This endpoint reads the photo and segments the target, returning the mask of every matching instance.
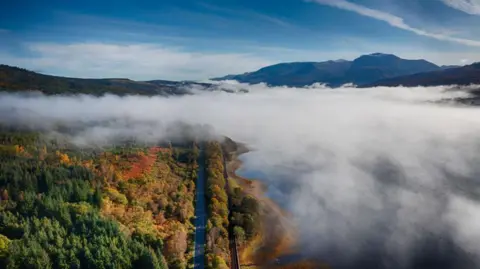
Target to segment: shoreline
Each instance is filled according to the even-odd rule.
[[[243,166],[243,162],[239,158],[240,155],[251,152],[245,145],[238,143],[238,149],[232,152],[228,152],[229,156],[226,169],[230,180],[235,181],[235,184],[241,187],[244,192],[252,196],[259,202],[262,219],[262,234],[259,235],[246,246],[240,249],[240,259],[242,267],[257,268],[273,267],[278,268],[275,262],[279,257],[286,255],[294,254],[295,252],[293,248],[296,244],[297,232],[296,228],[290,218],[289,214],[274,201],[266,196],[268,186],[258,179],[245,178],[237,174],[237,171]]]
[[[252,195],[260,204],[260,213],[262,216],[262,234],[259,235],[246,246],[240,249],[240,263],[243,268],[293,269],[330,269],[330,267],[321,261],[303,258],[294,259],[289,261],[283,258],[290,256],[295,256],[299,254],[298,243],[298,230],[291,218],[291,214],[285,210],[273,200],[266,195],[268,187],[265,183],[258,179],[242,177],[236,173],[243,166],[243,162],[238,157],[252,151],[242,143],[236,143],[238,148],[234,151],[228,152],[229,156],[226,169],[229,179],[235,181],[248,195]]]

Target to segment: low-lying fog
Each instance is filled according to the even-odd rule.
[[[147,141],[178,135],[172,124],[182,122],[198,126],[212,126],[217,134],[225,135],[249,145],[257,151],[248,158],[247,165],[253,169],[261,170],[281,192],[281,198],[293,213],[301,232],[300,241],[304,252],[327,262],[334,268],[478,268],[480,262],[480,109],[436,101],[466,96],[466,92],[446,91],[448,87],[416,88],[329,89],[319,85],[306,89],[228,84],[231,89],[248,89],[250,93],[234,94],[219,92],[210,92],[180,97],[162,98],[105,96],[98,98],[86,96],[72,97],[46,96],[26,97],[5,94],[0,96],[0,122],[39,128],[68,132],[79,145],[97,145],[126,134]]]

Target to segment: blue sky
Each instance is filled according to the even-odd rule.
[[[88,0],[78,1],[53,0],[47,1],[16,0],[3,3],[0,13],[0,63],[14,65],[49,74],[80,77],[126,77],[134,79],[200,79],[255,70],[265,65],[288,61],[317,61],[355,58],[362,54],[377,52],[392,53],[405,58],[424,58],[438,64],[466,64],[480,60],[480,0],[267,0],[213,0],[193,1],[189,0],[113,1]]]

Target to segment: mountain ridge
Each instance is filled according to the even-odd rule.
[[[400,76],[432,71],[441,70],[445,68],[450,68],[451,66],[442,67],[425,60],[421,59],[412,60],[408,59],[403,59],[393,54],[377,53],[373,53],[360,56],[352,61],[342,60],[332,60],[320,62],[297,62],[281,63],[261,68],[257,71],[236,75],[229,75],[211,80],[236,80],[240,82],[253,84],[258,83],[266,83],[273,86],[306,86],[315,83],[323,83],[333,87],[337,87],[348,83],[352,83],[358,85],[372,83],[379,80]]]
[[[153,80],[149,81],[136,81],[125,78],[77,78],[57,76],[42,74],[22,68],[0,64],[0,91],[12,92],[41,92],[45,94],[83,94],[102,95],[106,94],[127,95],[131,94],[152,96],[155,95],[162,95],[166,96],[187,94],[188,91],[185,86],[197,85],[205,88],[211,89],[215,88],[213,84],[184,81]]]
[[[349,83],[344,77],[354,78],[354,84],[360,87],[389,86],[417,86],[460,85],[480,84],[480,63],[461,67],[451,66],[438,66],[424,60],[407,60],[406,62],[394,55],[377,54],[364,55],[352,61],[336,60],[321,62],[303,62],[281,63],[260,69],[263,73],[272,74],[274,81],[264,81],[263,77],[255,72],[250,72],[242,75],[249,75],[251,84],[264,82],[271,85],[288,85],[300,87],[317,83],[323,83],[327,80],[332,87],[340,86]],[[149,96],[158,95],[166,96],[191,94],[190,88],[210,91],[217,90],[229,92],[234,92],[220,85],[190,81],[177,81],[161,80],[139,81],[123,78],[102,78],[98,79],[61,77],[37,73],[26,69],[0,64],[0,91],[7,92],[40,92],[44,94],[89,94],[98,96],[107,94],[124,95],[145,95]],[[311,83],[305,84],[305,80],[313,77],[321,70],[322,77],[312,79]],[[237,75],[230,75],[222,78],[237,79]],[[397,76],[397,72],[410,74]],[[433,71],[419,72],[424,69]],[[379,61],[371,58],[379,58]],[[386,60],[386,64],[381,62]]]
[[[387,86],[391,87],[398,86],[429,86],[452,85],[463,85],[480,84],[480,62],[456,68],[450,68],[429,72],[419,73],[411,75],[396,77],[377,81],[369,84],[361,85],[361,87]]]

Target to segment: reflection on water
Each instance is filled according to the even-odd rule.
[[[255,157],[256,152],[249,152],[239,156],[239,160],[241,160],[243,164],[236,172],[238,176],[249,179],[258,180],[265,184],[266,188],[265,196],[272,200],[284,209],[288,211],[288,204],[286,203],[286,199],[282,198],[286,195],[279,187],[272,178],[260,170],[253,167],[257,167],[251,163]]]
[[[269,171],[268,176],[265,172],[261,170],[263,166],[256,163],[259,160],[258,156],[258,152],[249,152],[239,156],[239,158],[242,162],[242,166],[235,172],[238,176],[249,179],[258,180],[265,184],[266,188],[265,196],[272,200],[286,211],[293,213],[293,210],[290,210],[286,197],[292,189],[293,184],[285,184],[286,181],[292,182],[292,177],[280,174],[276,174]],[[284,265],[291,264],[302,261],[308,258],[303,252],[297,252],[283,255],[269,262],[269,265]],[[291,246],[298,250],[300,246]]]

